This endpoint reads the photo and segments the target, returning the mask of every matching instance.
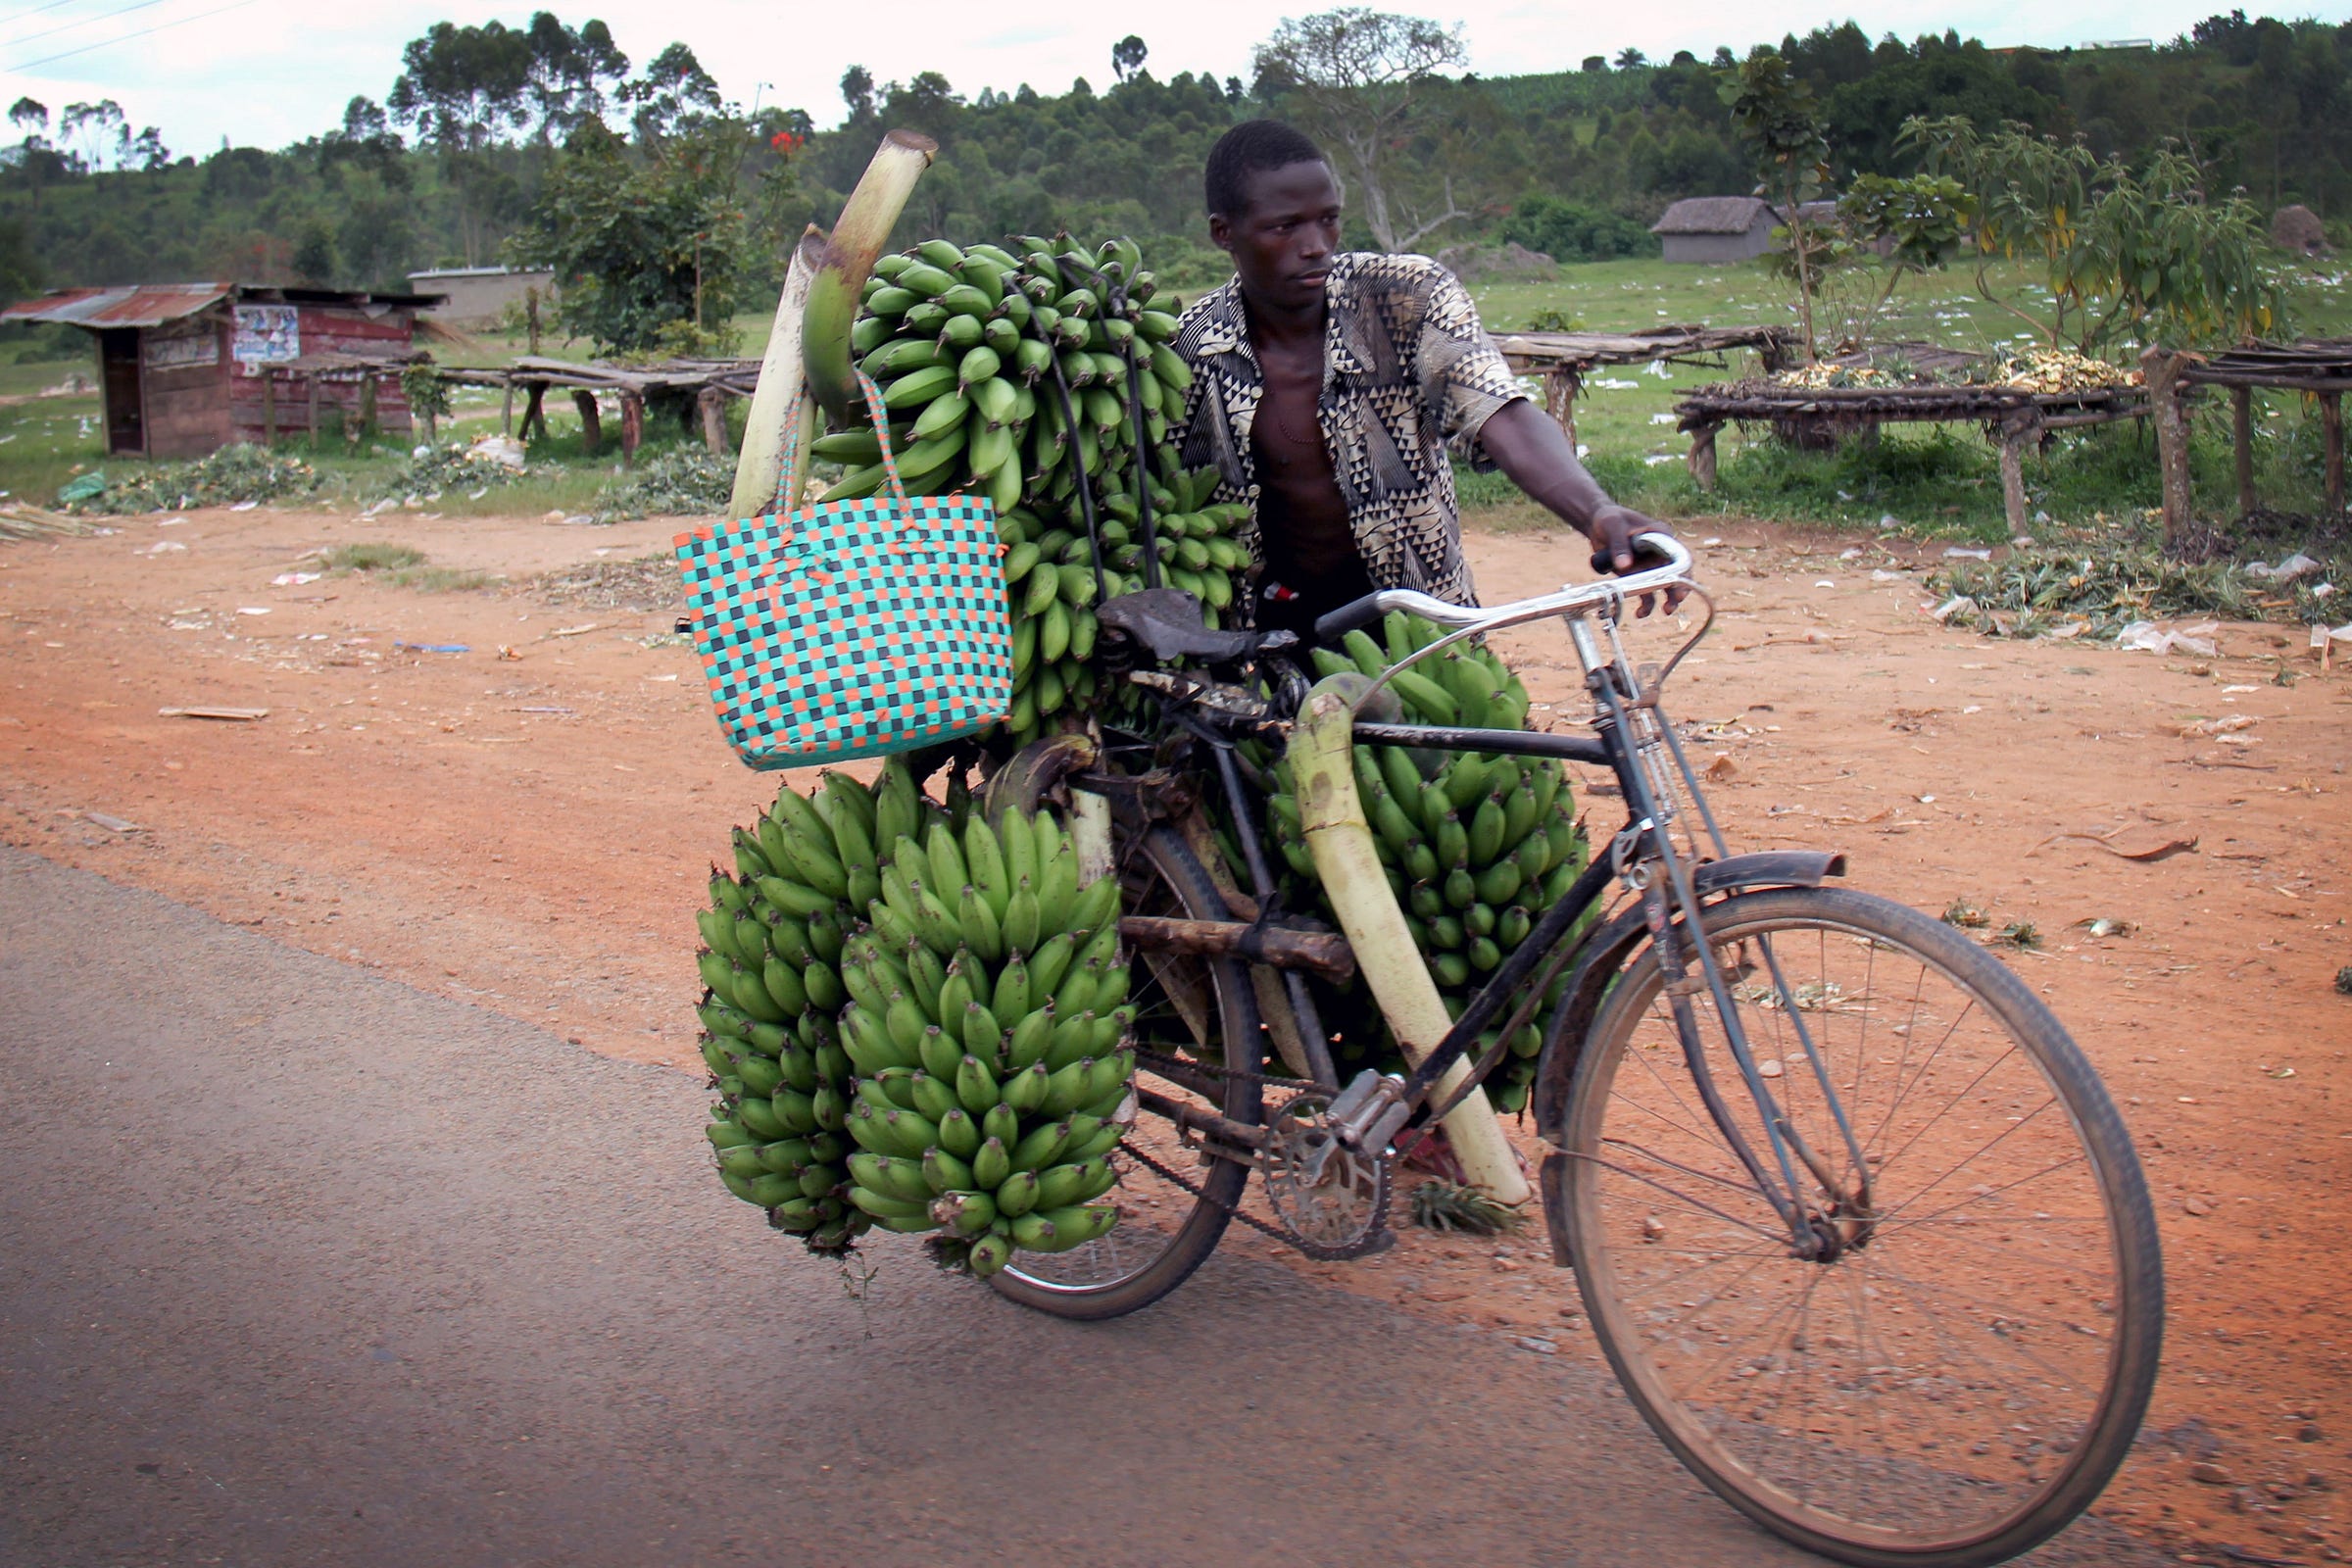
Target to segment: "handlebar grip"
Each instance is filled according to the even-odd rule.
[[[1319,640],[1335,643],[1348,631],[1370,625],[1381,616],[1380,594],[1375,591],[1318,618],[1314,629]]]

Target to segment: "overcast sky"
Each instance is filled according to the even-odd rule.
[[[116,98],[134,125],[156,124],[173,152],[209,153],[222,143],[281,147],[335,124],[351,95],[382,98],[396,75],[401,46],[438,20],[523,24],[536,7],[465,6],[409,0],[0,0],[0,89],[8,103],[28,94],[56,111],[71,102]],[[1099,88],[1110,83],[1109,47],[1129,30],[1140,30],[1151,50],[1149,68],[1163,79],[1185,70],[1247,76],[1249,51],[1280,16],[1327,8],[1334,0],[1274,7],[1257,0],[1192,0],[1170,12],[1152,7],[1140,28],[1113,21],[1119,8],[895,0],[880,4],[809,4],[808,0],[599,0],[553,8],[569,24],[603,16],[622,49],[640,63],[676,38],[688,44],[735,101],[805,108],[823,126],[843,118],[837,83],[846,65],[864,64],[879,81],[935,69],[964,94],[1026,83],[1055,93],[1083,74]],[[1687,46],[1704,56],[1721,42],[1737,48],[1850,16],[1874,35],[1956,29],[1990,43],[2058,46],[2124,37],[2173,37],[2226,0],[2079,0],[2073,5],[2028,7],[1983,0],[1876,0],[1851,8],[1826,0],[1690,0],[1665,10],[1583,0],[1388,0],[1390,8],[1464,23],[1475,69],[1488,75],[1573,69],[1584,56],[1634,46],[1660,60]],[[2315,13],[2338,21],[2348,10],[2337,0]]]

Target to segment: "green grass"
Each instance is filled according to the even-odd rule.
[[[328,571],[338,574],[379,574],[394,585],[429,593],[470,591],[496,586],[502,579],[491,573],[470,569],[433,566],[423,553],[410,546],[386,542],[363,542],[332,548],[318,557]]]
[[[358,573],[408,568],[423,564],[427,559],[422,552],[409,546],[387,542],[363,542],[335,547],[323,553],[319,559],[328,571],[336,573]]]

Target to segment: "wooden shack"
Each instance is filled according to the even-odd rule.
[[[0,320],[62,322],[90,331],[97,350],[108,453],[156,458],[195,458],[239,441],[266,445],[292,433],[317,437],[329,424],[405,435],[412,426],[399,369],[416,357],[417,311],[440,301],[438,296],[206,282],[64,289],[0,310]]]

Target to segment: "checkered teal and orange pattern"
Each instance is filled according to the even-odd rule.
[[[885,755],[968,735],[1004,717],[1010,707],[1012,670],[1007,599],[993,507],[987,499],[957,495],[906,497],[891,465],[891,493],[699,528],[677,536],[676,545],[712,700],[722,729],[745,764],[758,769],[786,768]]]

